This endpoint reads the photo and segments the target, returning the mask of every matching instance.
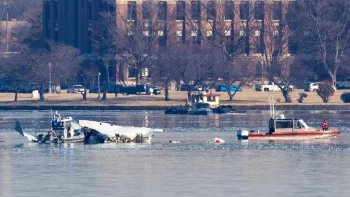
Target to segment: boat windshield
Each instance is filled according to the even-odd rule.
[[[302,127],[303,128],[307,129],[310,127],[301,119],[298,120],[300,124]]]
[[[210,107],[211,106],[207,103],[198,103],[196,105],[198,110],[199,109],[209,109]]]

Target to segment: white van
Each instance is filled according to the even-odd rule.
[[[317,91],[319,88],[319,84],[324,83],[322,82],[313,82],[311,83],[307,83],[304,88],[304,91],[308,91],[313,92]],[[336,87],[334,86],[333,85],[333,89],[336,90]]]
[[[308,91],[313,92],[319,89],[319,83],[322,83],[320,82],[315,82],[311,83],[307,83],[304,88],[304,91]]]
[[[340,89],[346,89],[350,88],[350,78],[347,78],[343,80],[337,80],[336,85],[337,88]]]
[[[67,93],[84,93],[84,87],[81,85],[74,85],[72,86],[67,89]]]

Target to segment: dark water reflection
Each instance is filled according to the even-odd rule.
[[[235,131],[239,128],[258,128],[265,132],[269,116],[267,111],[251,111],[246,114],[201,116],[165,115],[161,112],[129,111],[65,111],[60,113],[79,119],[97,120],[126,125],[144,126],[162,128],[168,132],[156,134],[151,145],[141,144],[99,144],[95,145],[73,144],[53,144],[49,145],[29,143],[12,130],[15,119],[19,119],[27,132],[46,131],[49,127],[50,111],[0,111],[0,196],[141,196],[308,196],[349,196],[350,171],[348,167],[350,160],[350,125],[349,121],[350,113],[346,111],[289,111],[284,113],[287,117],[304,119],[310,126],[319,127],[324,118],[329,122],[330,127],[336,127],[341,130],[341,134],[337,139],[301,141],[254,141],[244,142],[236,140]],[[207,140],[215,137],[223,138],[227,143],[222,145],[208,144]],[[179,144],[168,144],[169,140],[181,141]]]

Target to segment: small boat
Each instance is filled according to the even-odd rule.
[[[32,135],[24,131],[23,130],[21,124],[17,119],[16,123],[15,130],[32,142],[43,143],[49,143],[53,142],[53,143],[76,142],[83,142],[85,138],[85,136],[82,130],[80,125],[70,117],[66,117],[61,115],[56,112],[53,116],[50,122],[51,122],[51,128],[47,133],[35,135]]]
[[[277,140],[289,140],[300,139],[304,140],[309,139],[317,139],[335,137],[339,135],[340,131],[336,129],[326,130],[322,130],[310,127],[301,119],[290,119],[276,118],[274,119],[270,119],[269,124],[269,132],[265,133],[258,130],[256,131],[238,130],[237,135],[238,139],[242,140],[243,139],[256,139]]]
[[[218,107],[219,105],[219,100],[220,94],[207,93],[203,92],[205,93],[193,94],[191,97],[191,107],[189,111],[188,110],[188,114],[195,115],[207,115],[214,114],[214,110],[212,108]]]
[[[301,119],[286,119],[283,114],[278,115],[275,111],[274,106],[270,104],[271,117],[269,121],[269,131],[265,133],[258,130],[254,131],[242,130],[237,130],[237,136],[239,140],[252,139],[278,140],[304,140],[313,139],[332,138],[337,136],[340,134],[340,130],[334,129],[327,130],[317,129],[309,126]]]
[[[190,101],[190,105],[188,105],[187,101],[185,106],[179,106],[173,107],[166,109],[164,113],[167,114],[179,114],[200,115],[208,115],[216,113],[223,113],[220,111],[215,109],[219,107],[219,100],[220,94],[216,94],[203,92],[201,93],[191,95]]]
[[[196,115],[209,115],[214,113],[215,112],[211,109],[209,104],[207,103],[194,103],[192,106],[191,110],[187,112],[189,113],[187,114]]]

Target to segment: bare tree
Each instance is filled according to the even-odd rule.
[[[131,8],[125,17],[117,7],[117,37],[115,40],[116,46],[118,47],[117,52],[120,58],[128,65],[128,69],[135,73],[136,84],[140,84],[141,81],[142,69],[146,67],[150,60],[159,43],[162,44],[166,44],[166,40],[161,39],[167,34],[166,29],[167,14],[166,9],[157,9],[158,4],[152,1],[144,1],[141,10],[134,4],[130,5]]]
[[[34,9],[41,8],[42,8],[42,2],[44,1],[38,0],[0,0],[0,5],[3,6],[9,5],[8,11],[9,17],[10,20],[14,19],[21,20],[24,18],[24,15]],[[6,20],[6,12],[1,12],[0,15],[1,20]]]
[[[328,102],[332,96],[333,96],[335,91],[334,87],[331,82],[329,82],[325,81],[325,82],[319,84],[319,88],[316,90],[318,95],[319,95],[324,103],[328,103]]]
[[[252,22],[254,19],[254,13],[255,7],[253,1],[248,1],[240,2],[240,4],[235,4],[234,1],[200,1],[192,3],[190,9],[186,13],[188,14],[186,24],[191,31],[191,37],[194,38],[197,34],[197,39],[193,39],[194,43],[204,43],[216,47],[222,56],[226,59],[233,60],[239,57],[243,54],[248,56],[250,53],[249,40],[249,36],[252,29]]]
[[[250,62],[253,58],[249,58],[250,51],[249,36],[252,29],[252,22],[254,18],[254,9],[255,9],[253,1],[246,1],[236,4],[232,1],[198,1],[191,3],[190,9],[186,11],[187,16],[186,25],[191,32],[190,37],[194,43],[200,43],[203,45],[210,46],[212,49],[210,57],[216,61],[216,66],[213,70],[214,76],[210,79],[217,81],[223,85],[227,86],[229,96],[231,101],[236,93],[231,91],[230,87],[235,83],[240,87],[253,78],[255,69]]]
[[[78,69],[82,59],[79,53],[79,50],[72,47],[54,43],[49,43],[49,49],[29,49],[20,54],[26,57],[26,64],[29,71],[27,75],[31,80],[39,85],[40,100],[44,100],[44,94],[49,85],[51,85],[50,82],[58,83],[62,80],[66,80],[66,79],[76,75]]]
[[[84,88],[84,92],[82,93],[83,99],[84,100],[88,99],[87,98],[87,86],[90,85],[90,87],[93,85],[96,79],[96,73],[98,73],[98,69],[96,66],[92,65],[93,66],[83,66],[85,67],[80,66],[78,72],[78,76],[79,81],[81,81]]]
[[[80,54],[80,50],[76,48],[58,43],[53,42],[49,42],[50,46],[50,49],[47,55],[48,55],[48,59],[50,60],[49,64],[50,68],[49,69],[51,77],[51,83],[55,85],[60,84],[61,81],[65,81],[73,77],[74,77],[74,75],[78,73],[78,70],[80,70],[81,64],[83,60],[82,56]]]
[[[156,84],[161,85],[160,88],[164,89],[164,97],[165,101],[169,101],[170,99],[169,92],[169,88],[171,84],[171,82],[174,78],[174,72],[175,74],[177,68],[172,64],[178,59],[175,59],[176,55],[175,56],[176,52],[174,52],[174,48],[173,48],[167,47],[169,48],[163,48],[158,51],[156,57],[152,59],[152,65],[149,72],[150,74],[152,83]]]
[[[93,34],[92,39],[93,47],[96,55],[97,55],[100,66],[100,70],[105,74],[103,79],[104,83],[102,90],[102,100],[107,100],[107,94],[108,86],[112,80],[116,78],[116,73],[110,72],[111,64],[115,63],[115,59],[117,52],[117,41],[116,43],[118,33],[116,23],[116,16],[114,12],[103,12],[99,14],[99,18],[94,24]]]
[[[304,25],[302,30],[305,36],[304,43],[305,41],[304,52],[310,54],[315,60],[316,58],[318,64],[322,66],[330,78],[334,86],[336,86],[336,81],[339,69],[347,67],[349,49],[349,32],[348,30],[350,22],[350,2],[343,0],[336,0],[332,1],[324,0],[302,0],[297,2],[303,11],[300,18]],[[317,67],[316,69],[319,73],[323,70]]]
[[[188,95],[190,99],[193,89],[189,87],[194,87],[202,85],[206,81],[213,78],[214,74],[213,70],[215,67],[216,63],[215,61],[217,60],[215,54],[210,47],[187,44],[179,44],[172,49],[171,55],[173,61],[171,62],[172,66],[176,68],[173,73],[174,79],[176,81],[182,81],[185,86],[189,88],[187,89]]]
[[[11,89],[15,92],[14,101],[18,101],[18,93],[20,89],[21,84],[29,80],[28,79],[26,74],[28,71],[28,67],[25,66],[23,57],[21,54],[17,53],[17,54],[8,55],[1,57],[2,77],[0,75],[0,78],[3,78],[7,80],[11,81]]]
[[[242,56],[241,58],[236,58],[235,61],[226,60],[221,62],[217,67],[214,72],[215,72],[215,76],[219,78],[218,82],[225,86],[227,90],[227,93],[230,99],[230,101],[233,101],[233,99],[237,92],[239,88],[240,88],[247,83],[245,82],[251,81],[255,76],[255,66],[252,61],[251,58]],[[237,89],[233,92],[231,90],[231,86],[234,86],[232,85],[237,85]]]
[[[283,15],[283,12],[289,12],[288,8],[289,4],[286,2],[280,1],[275,4],[266,4],[264,17],[260,24],[254,30],[253,47],[257,53],[253,56],[263,68],[262,74],[263,72],[269,81],[274,82],[280,88],[286,103],[292,101],[288,93],[293,89],[289,88],[296,78],[296,77],[301,78],[301,72],[297,72],[299,64],[294,62],[294,57],[291,57],[289,53],[288,43],[290,40],[291,30],[288,25],[287,15]]]

